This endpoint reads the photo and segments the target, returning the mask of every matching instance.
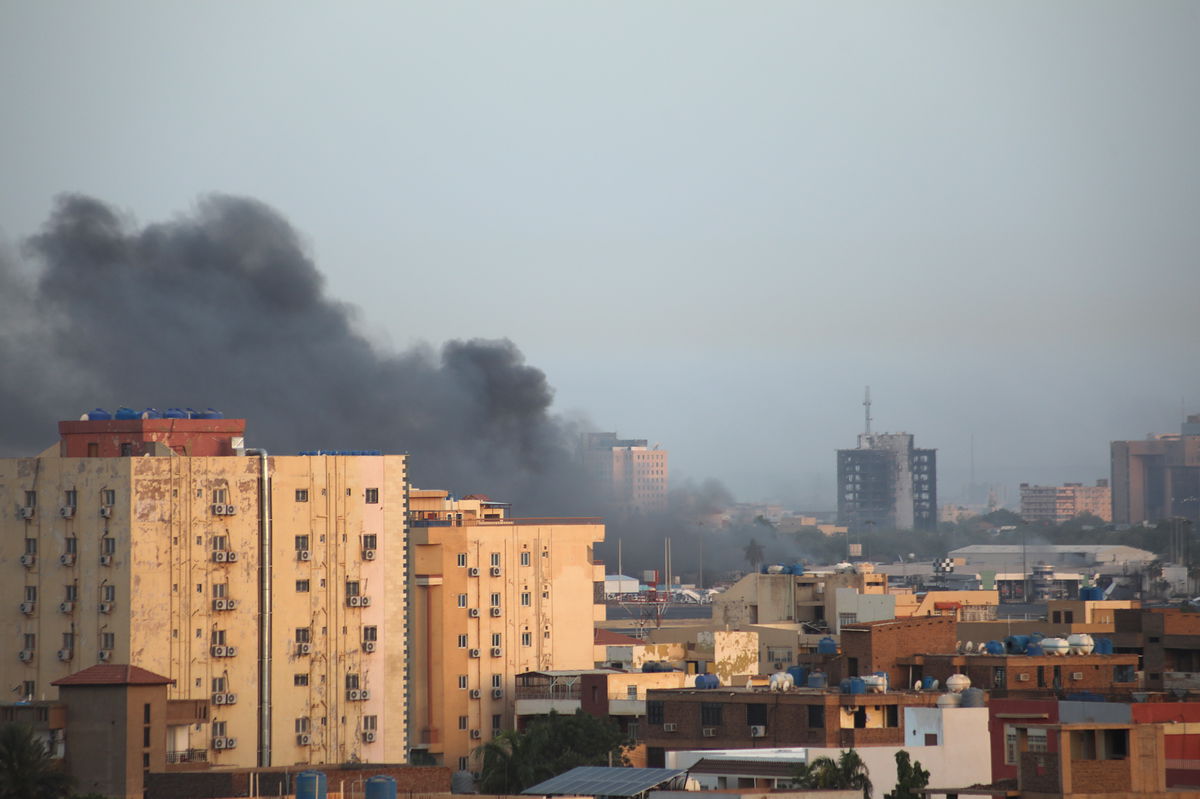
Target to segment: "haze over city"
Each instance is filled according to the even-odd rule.
[[[1194,45],[1200,10],[1194,3],[838,6],[779,3],[359,5],[354,8],[48,3],[8,5],[0,13],[0,93],[5,98],[0,243],[5,282],[2,389],[11,422],[0,430],[4,455],[33,454],[56,440],[53,423],[94,405],[213,404],[249,420],[249,432],[313,434],[336,406],[342,432],[391,410],[438,406],[472,381],[456,364],[519,375],[519,424],[496,431],[497,406],[459,432],[529,453],[565,432],[598,428],[660,443],[671,451],[672,483],[717,478],[738,498],[830,510],[834,505],[834,451],[862,432],[862,388],[872,385],[875,429],[913,433],[919,446],[938,449],[940,498],[955,502],[972,471],[978,483],[1091,481],[1108,475],[1108,441],[1176,431],[1184,413],[1200,411],[1200,373],[1194,368],[1200,192],[1200,58]],[[208,269],[228,246],[233,297],[203,292],[204,271],[126,277],[106,287],[64,242],[81,240],[68,209],[103,215],[117,241],[138,243],[137,269],[186,262],[153,249],[155,232],[231,236],[201,260]],[[290,328],[270,328],[263,297],[246,292],[262,264],[235,244],[246,231],[220,213],[245,208],[270,230],[250,238],[288,251],[282,290],[300,290]],[[203,396],[225,374],[248,387],[256,366],[284,369],[293,386],[309,352],[317,369],[293,394],[280,387]],[[236,333],[268,343],[223,360],[246,340],[215,335],[223,323],[260,317]],[[142,341],[153,356],[140,376],[111,371]],[[338,383],[323,405],[310,397],[352,373],[364,384]],[[481,483],[507,455],[464,475]],[[341,348],[319,351],[330,324]],[[415,383],[395,376],[415,366]]]

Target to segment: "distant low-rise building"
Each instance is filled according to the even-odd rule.
[[[1020,484],[1021,498],[1021,517],[1029,523],[1061,524],[1085,513],[1106,521],[1112,521],[1111,504],[1111,490],[1107,478],[1096,481],[1096,486],[1085,486],[1080,483],[1069,483],[1059,486],[1042,486],[1025,483]]]

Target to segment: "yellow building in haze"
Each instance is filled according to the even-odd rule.
[[[0,684],[17,687],[13,698],[57,698],[51,682],[98,663],[128,663],[171,678],[168,698],[208,701],[208,712],[169,721],[167,761],[241,767],[352,761],[403,763],[407,759],[406,538],[407,497],[405,456],[380,454],[275,456],[244,448],[245,420],[182,418],[108,418],[60,423],[61,442],[35,458],[0,459]]]
[[[593,545],[603,540],[604,529],[598,518],[509,519],[506,505],[475,495],[453,500],[446,491],[410,490],[410,515],[410,736],[414,762],[432,762],[460,769],[473,768],[471,753],[501,729],[511,729],[515,718],[515,675],[534,670],[592,669],[594,620],[603,619],[603,565],[593,562]]]

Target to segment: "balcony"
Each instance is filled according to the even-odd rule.
[[[205,699],[179,699],[167,701],[167,717],[166,722],[168,726],[183,725],[198,723],[206,723],[209,719],[209,701]]]
[[[183,750],[167,750],[166,755],[166,761],[167,769],[171,771],[185,771],[209,768],[208,749],[185,749]]]

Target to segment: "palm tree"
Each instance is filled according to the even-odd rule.
[[[843,790],[862,789],[864,799],[870,799],[873,787],[869,777],[869,769],[855,750],[851,749],[842,752],[836,761],[828,757],[820,757],[807,764],[800,766],[794,779],[797,786],[801,788],[831,790]]]
[[[543,759],[538,756],[540,742],[534,738],[536,734],[522,733],[512,730],[505,730],[475,750],[481,760],[479,790],[485,793],[497,795],[517,795],[524,789],[552,776]]]
[[[44,746],[29,727],[14,723],[0,725],[0,799],[64,799],[70,795],[73,780],[49,754]]]

